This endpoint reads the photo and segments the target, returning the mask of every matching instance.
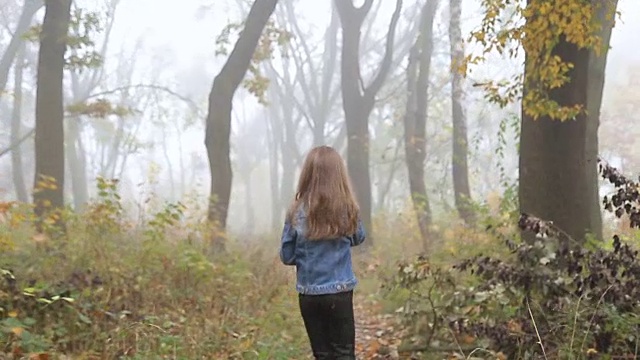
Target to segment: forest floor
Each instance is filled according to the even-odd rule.
[[[383,307],[374,295],[356,294],[354,301],[354,309],[356,324],[356,342],[357,358],[363,360],[394,359],[399,359],[398,346],[400,345],[402,333],[401,327],[396,317],[383,311]]]

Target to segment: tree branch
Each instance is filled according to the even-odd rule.
[[[21,137],[14,143],[9,145],[7,148],[0,150],[0,158],[5,155],[9,153],[18,147],[25,141],[30,137],[34,135],[35,131],[35,127],[26,133]]]
[[[197,104],[192,100],[180,94],[169,88],[160,85],[150,84],[133,84],[135,85],[130,85],[118,87],[113,89],[107,90],[89,95],[85,100],[102,96],[110,95],[124,91],[134,89],[148,89],[161,91],[173,96],[182,101],[186,103],[195,110],[199,109],[198,108]]]
[[[396,7],[391,19],[387,35],[385,53],[378,73],[370,85],[365,89],[364,94],[365,99],[372,101],[383,85],[388,74],[391,68],[393,57],[393,53],[395,34],[401,12],[403,0],[396,0]]]

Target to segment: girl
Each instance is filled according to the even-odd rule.
[[[315,359],[348,360],[355,359],[355,330],[353,306],[353,290],[358,283],[352,269],[351,247],[361,244],[365,238],[365,233],[359,217],[359,210],[343,160],[333,148],[326,146],[313,148],[307,156],[299,178],[297,192],[287,214],[282,235],[280,255],[282,262],[286,265],[295,265],[297,276],[296,288],[299,294],[299,305]]]

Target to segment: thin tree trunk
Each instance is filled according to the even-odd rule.
[[[280,137],[278,133],[282,130],[275,124],[275,120],[279,117],[272,115],[276,113],[272,105],[270,112],[269,118],[267,122],[268,130],[269,159],[270,179],[271,201],[271,230],[275,230],[282,226],[281,219],[283,207],[279,191],[279,164],[278,157],[279,151],[278,140]]]
[[[252,203],[252,182],[251,184],[252,177],[252,173],[251,164],[246,164],[247,168],[244,173],[245,191],[246,192],[245,197],[246,226],[245,229],[248,234],[253,234],[255,230],[255,210]]]
[[[475,222],[469,182],[468,155],[467,122],[465,111],[463,107],[464,92],[463,85],[464,78],[458,69],[464,60],[464,44],[461,33],[460,23],[462,0],[450,0],[449,9],[450,13],[449,34],[451,54],[451,79],[452,91],[451,95],[452,113],[453,141],[452,158],[452,177],[453,181],[455,205],[460,216],[468,226]]]
[[[63,81],[65,60],[66,42],[70,20],[71,0],[46,0],[44,19],[40,36],[40,46],[38,58],[38,65],[36,99],[35,163],[34,198],[36,215],[41,219],[48,208],[61,209],[64,205],[64,174],[65,170],[64,147],[64,114]],[[42,181],[47,183],[54,182],[55,186],[42,187]]]
[[[14,92],[12,114],[10,135],[11,143],[18,143],[20,137],[22,121],[22,95],[24,60],[24,44],[19,50],[16,59],[16,63],[14,67]],[[14,187],[18,201],[26,203],[29,199],[24,174],[21,146],[17,146],[11,153],[12,175]]]
[[[363,23],[373,4],[373,0],[366,0],[360,8],[356,8],[351,0],[334,0],[342,28],[341,84],[343,104],[347,131],[347,162],[349,174],[355,185],[355,193],[361,209],[361,217],[369,237],[368,246],[373,244],[374,235],[372,229],[372,222],[371,179],[369,165],[369,154],[370,144],[368,127],[370,115],[375,104],[375,98],[382,87],[391,68],[396,28],[400,15],[402,6],[402,0],[397,0],[395,10],[392,16],[388,30],[384,56],[377,74],[369,86],[363,87],[360,68],[360,37]]]
[[[400,147],[401,147],[399,143],[395,148],[393,158],[388,175],[385,182],[383,186],[380,186],[380,189],[378,197],[377,207],[382,210],[384,208],[386,200],[391,188],[391,186],[398,168],[398,158]]]
[[[75,117],[66,120],[66,134],[67,140],[65,145],[66,153],[66,159],[68,164],[71,180],[74,208],[78,212],[83,212],[89,200],[87,179],[86,174],[86,158],[83,151],[81,142],[79,118]]]
[[[590,232],[596,239],[603,239],[602,220],[599,192],[599,180],[597,168],[597,161],[599,154],[598,130],[600,122],[600,114],[605,77],[605,72],[611,35],[615,20],[615,13],[617,8],[618,0],[611,0],[607,2],[594,2],[596,9],[596,16],[598,23],[602,25],[600,36],[602,40],[603,47],[599,56],[593,52],[590,54],[589,65],[589,86],[587,90],[587,128],[586,151],[587,181],[590,210]]]
[[[170,156],[169,156],[167,136],[166,132],[166,128],[163,127],[162,132],[162,150],[163,156],[167,164],[167,169],[169,177],[170,193],[169,199],[176,199],[176,187],[174,175],[173,167]]]
[[[433,26],[435,14],[438,5],[436,0],[430,0],[425,3],[421,13],[419,36],[410,52],[407,73],[407,88],[408,94],[407,107],[404,122],[404,140],[410,192],[425,252],[429,251],[429,229],[432,220],[430,206],[425,184],[424,173],[426,154],[426,125],[428,114],[429,83],[431,59],[433,51]]]
[[[250,9],[244,28],[227,61],[220,72],[214,80],[209,97],[209,105],[206,123],[206,131],[205,142],[210,168],[211,181],[210,192],[210,202],[208,214],[208,220],[222,231],[226,230],[227,217],[231,194],[232,178],[232,171],[230,159],[230,141],[232,104],[234,95],[246,73],[266,23],[276,7],[277,0],[256,0]],[[216,238],[213,245],[219,250],[225,249],[221,238]]]
[[[28,31],[34,15],[43,5],[42,0],[25,0],[15,31],[11,39],[0,60],[0,96],[6,88],[9,73],[13,62],[19,50],[20,46],[23,42],[22,36]]]

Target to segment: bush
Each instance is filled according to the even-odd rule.
[[[64,216],[68,231],[65,237],[54,239],[32,231],[28,206],[23,204],[4,205],[0,222],[1,250],[0,258],[0,358],[43,358],[63,354],[72,358],[123,358],[142,359],[157,358],[190,359],[206,358],[239,359],[302,358],[308,347],[301,320],[291,309],[296,299],[289,273],[279,263],[274,249],[265,255],[258,251],[235,252],[232,242],[226,255],[210,255],[205,224],[185,221],[186,206],[178,203],[164,205],[136,224],[130,221],[118,195],[115,181],[100,180],[98,197],[82,215],[67,212]]]
[[[593,242],[579,244],[549,222],[522,213],[518,222],[519,230],[534,232],[537,236],[534,244],[518,242],[495,227],[486,229],[508,250],[507,255],[473,256],[451,267],[435,267],[425,259],[400,264],[393,286],[407,290],[410,295],[401,310],[412,335],[408,340],[407,350],[418,350],[430,353],[442,351],[468,354],[482,352],[499,358],[518,359],[573,359],[604,355],[620,358],[636,358],[640,353],[640,318],[637,311],[640,301],[640,260],[637,252],[616,235],[609,246]],[[604,199],[605,208],[619,217],[628,215],[632,227],[640,227],[639,185],[623,176],[615,169],[601,162],[600,173],[616,187],[614,195]]]

